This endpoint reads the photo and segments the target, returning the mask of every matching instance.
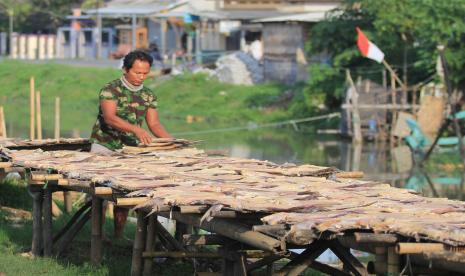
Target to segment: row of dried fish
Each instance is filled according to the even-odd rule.
[[[171,151],[155,151],[148,154],[139,155],[117,154],[113,156],[103,156],[85,152],[63,151],[50,152],[34,151],[11,151],[7,153],[17,165],[40,169],[53,169],[70,178],[85,180],[128,192],[127,196],[140,196],[151,198],[148,207],[157,210],[160,206],[211,205],[240,212],[264,212],[270,214],[262,218],[263,223],[269,225],[284,224],[288,230],[285,236],[287,241],[297,244],[306,244],[325,231],[338,232],[355,229],[366,229],[378,232],[396,233],[418,239],[423,238],[455,245],[465,245],[465,203],[446,199],[425,198],[410,190],[394,188],[386,184],[369,181],[339,178],[335,177],[336,169],[309,165],[284,164],[280,165],[271,162],[249,159],[221,157],[209,157],[195,147]]]
[[[130,146],[124,146],[121,152],[128,154],[140,154],[163,150],[169,150],[178,149],[194,145],[199,141],[190,141],[185,139],[171,138],[154,138],[150,144],[141,144],[136,147]]]

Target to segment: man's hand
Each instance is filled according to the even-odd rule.
[[[151,143],[153,138],[145,129],[138,127],[134,130],[133,134],[134,133],[142,144],[147,145]]]

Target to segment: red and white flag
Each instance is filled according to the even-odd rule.
[[[360,28],[356,27],[357,33],[358,33],[358,37],[357,44],[359,49],[363,56],[374,60],[380,63],[383,61],[384,57],[384,53],[374,44],[370,41],[368,39],[365,35],[360,29]]]

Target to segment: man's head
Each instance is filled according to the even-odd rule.
[[[153,58],[147,53],[139,50],[136,50],[131,52],[126,55],[123,61],[123,65],[124,73],[126,80],[133,85],[138,86],[142,85],[143,81],[145,80],[147,76],[150,71],[150,68],[153,62]]]

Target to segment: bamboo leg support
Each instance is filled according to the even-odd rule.
[[[73,225],[68,229],[70,230],[66,232],[59,241],[56,246],[56,254],[57,256],[61,254],[65,251],[68,246],[76,236],[77,234],[84,226],[91,217],[91,210],[87,208],[87,210],[81,218]]]
[[[142,271],[142,255],[145,245],[147,226],[145,215],[143,212],[139,211],[137,214],[137,224],[134,243],[133,248],[132,258],[131,271],[131,276],[139,276]]]
[[[388,247],[387,252],[387,275],[399,275],[400,271],[400,257],[396,252],[396,251],[395,247]]]
[[[66,213],[71,213],[72,209],[72,202],[71,193],[69,191],[65,191],[63,192],[64,202],[64,208]]]
[[[34,191],[36,192],[32,192],[33,202],[33,228],[32,247],[31,251],[33,256],[39,256],[41,252],[42,244],[42,210],[43,196],[42,191]]]
[[[238,254],[235,259],[234,262],[234,275],[237,276],[246,276],[247,274],[246,266],[247,260],[245,255],[243,254]]]
[[[91,219],[92,223],[91,238],[91,262],[94,266],[100,264],[102,257],[102,216],[103,200],[96,196],[92,196],[92,214]]]
[[[157,216],[155,215],[151,215],[148,219],[147,233],[147,237],[145,246],[145,250],[146,252],[150,252],[155,250],[155,238],[156,240],[155,231],[155,220],[157,220]],[[145,258],[144,261],[143,276],[148,276],[152,274],[152,270],[153,260],[152,258]]]
[[[43,209],[43,240],[44,256],[48,257],[52,255],[52,245],[53,247],[52,238],[52,192],[50,188],[46,188],[44,192]]]
[[[315,241],[303,252],[293,259],[274,275],[281,275],[279,276],[288,275],[299,275],[309,267],[315,259],[319,256],[328,248],[328,243],[320,241]]]

